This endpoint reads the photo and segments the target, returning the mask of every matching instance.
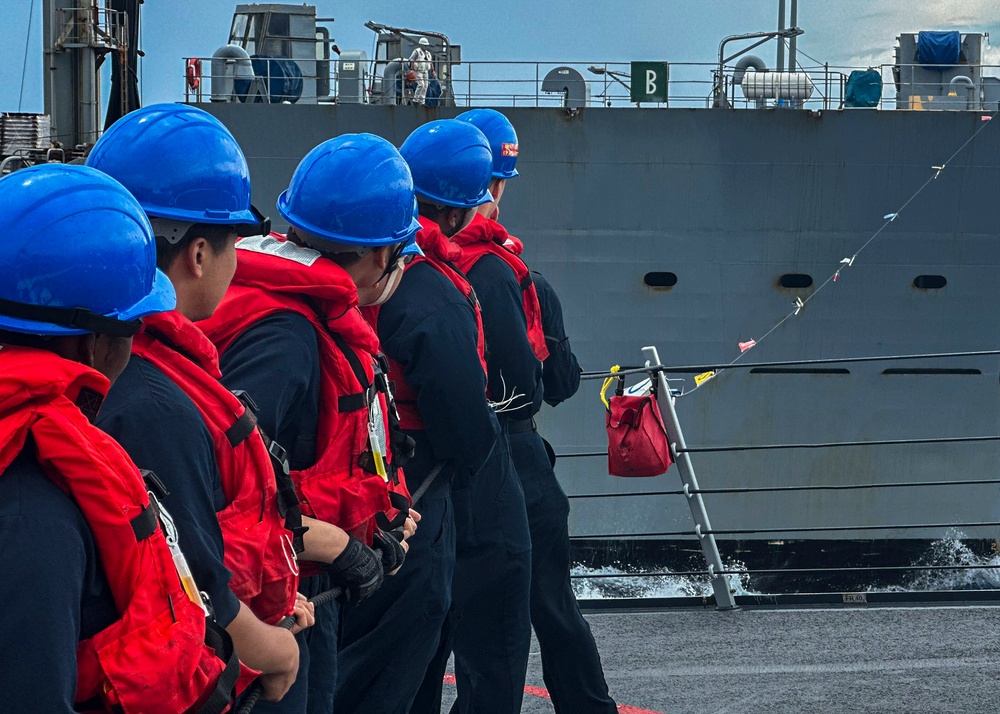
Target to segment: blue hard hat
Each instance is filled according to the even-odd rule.
[[[449,119],[432,121],[417,128],[402,144],[400,152],[409,165],[413,177],[415,193],[435,203],[458,208],[471,208],[494,200],[488,189],[491,177],[493,159],[488,140],[479,129],[469,123]]]
[[[247,162],[236,140],[221,122],[203,110],[180,104],[156,104],[126,114],[111,126],[94,146],[87,159],[87,165],[103,171],[122,183],[137,199],[149,216],[199,223],[227,225],[258,224],[262,218],[251,209],[251,186]]]
[[[169,278],[156,268],[156,247],[150,223],[138,202],[122,185],[102,172],[83,166],[46,164],[15,171],[0,180],[0,329],[39,335],[70,335],[94,332],[126,336],[136,333],[140,325],[137,318],[174,309],[176,298]]]
[[[393,145],[379,136],[364,133],[343,135],[323,142],[308,153],[296,168],[288,188],[277,198],[278,213],[294,227],[314,237],[340,244],[371,246],[382,246],[408,241],[421,228],[411,212],[414,202],[413,183],[409,168]]]
[[[519,175],[515,167],[518,155],[518,140],[516,132],[510,121],[501,112],[487,108],[478,108],[464,112],[456,117],[457,120],[468,122],[479,128],[488,139],[493,157],[493,168],[492,177],[499,179],[511,179]]]

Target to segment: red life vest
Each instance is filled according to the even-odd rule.
[[[460,247],[450,241],[440,230],[437,224],[422,216],[418,216],[421,228],[416,237],[417,242],[424,254],[416,257],[406,266],[407,270],[419,263],[426,262],[453,283],[474,309],[477,326],[477,349],[484,373],[487,374],[486,359],[486,348],[479,302],[472,287],[455,263],[461,258],[462,252]],[[403,367],[389,357],[390,376],[394,386],[395,401],[401,428],[412,430],[424,430],[423,422],[416,405],[416,394],[403,378]],[[377,328],[379,311],[377,306],[362,308],[363,314],[373,328]]]
[[[375,361],[379,351],[378,338],[359,312],[356,286],[348,273],[318,252],[287,241],[283,235],[274,233],[267,237],[253,237],[239,240],[236,274],[227,294],[213,316],[199,325],[222,352],[248,327],[273,314],[290,311],[303,316],[313,325],[318,339],[321,377],[316,464],[292,474],[305,514],[335,525],[371,543],[375,514],[390,510],[389,489],[382,477],[365,469],[364,454],[370,454],[368,429],[369,403],[378,397],[383,416],[387,413],[385,399],[375,386]],[[401,481],[390,484],[392,489],[405,489]],[[316,572],[314,568],[303,563],[303,571]]]
[[[222,486],[228,505],[217,514],[224,540],[224,563],[232,573],[230,588],[262,621],[274,624],[293,611],[298,584],[298,573],[292,539],[278,507],[275,473],[267,447],[250,410],[232,393],[222,385],[216,349],[200,329],[177,311],[144,317],[143,330],[134,338],[132,352],[157,367],[192,400],[203,419],[213,440]]]
[[[516,237],[508,234],[507,240],[502,245],[519,257],[523,252],[524,246],[522,241]]]
[[[92,369],[43,350],[6,346],[0,348],[0,473],[7,468],[31,437],[37,450],[37,459],[47,476],[78,505],[91,529],[120,618],[93,637],[78,643],[76,702],[100,701],[105,710],[139,714],[168,714],[191,711],[225,711],[238,669],[235,657],[230,669],[206,643],[206,620],[203,610],[183,590],[169,549],[139,471],[119,445],[89,422],[80,407],[95,413],[109,386],[108,380]]]
[[[455,235],[453,241],[462,248],[462,255],[457,261],[457,266],[467,274],[482,256],[490,254],[498,257],[512,269],[516,276],[522,293],[522,305],[527,321],[527,336],[533,351],[539,361],[543,361],[550,355],[546,343],[537,293],[528,268],[515,252],[506,247],[510,237],[501,224],[476,212],[470,225]]]

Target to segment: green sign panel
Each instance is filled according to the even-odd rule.
[[[631,62],[631,73],[630,96],[632,102],[640,103],[645,102],[667,103],[669,69],[668,62]]]

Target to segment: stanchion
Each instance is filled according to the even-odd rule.
[[[706,561],[716,601],[717,609],[724,610],[733,609],[737,607],[726,576],[721,574],[725,570],[719,553],[705,505],[700,493],[697,479],[674,406],[674,400],[664,373],[657,349],[653,346],[643,347],[643,352],[647,359],[646,367],[657,368],[653,377],[658,380],[659,387],[657,399],[664,422],[676,465],[686,491],[686,495],[695,525],[695,532],[698,537]]]

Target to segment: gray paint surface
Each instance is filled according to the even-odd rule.
[[[1000,624],[1000,612],[994,607],[931,607],[816,610],[668,611],[663,613],[588,615],[612,695],[618,703],[662,714],[800,714],[807,712],[901,714],[934,714],[996,711],[995,662],[1000,650],[995,634]],[[521,711],[527,714],[543,714],[555,711],[547,699],[526,694]],[[528,686],[543,687],[537,643],[533,642],[528,674]],[[446,711],[456,687],[445,685]]]

